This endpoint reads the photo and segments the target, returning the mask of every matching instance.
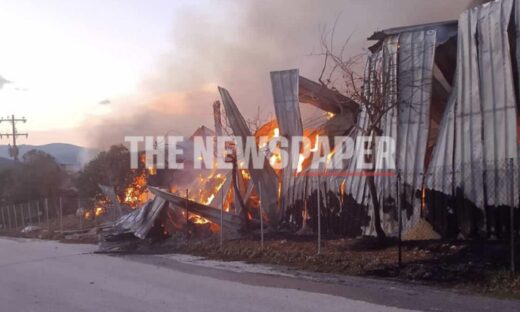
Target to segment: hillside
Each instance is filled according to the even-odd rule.
[[[19,145],[20,157],[21,159],[27,151],[34,149],[42,151],[51,155],[61,164],[73,166],[81,166],[96,156],[98,152],[97,150],[82,147],[70,144],[60,143],[50,143],[52,144],[40,145],[39,146],[33,145]],[[0,145],[0,158],[5,158],[0,161],[0,166],[6,162],[4,161],[10,161],[8,151],[8,145]]]

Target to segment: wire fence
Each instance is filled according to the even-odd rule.
[[[452,237],[462,234],[463,237],[496,238],[506,238],[512,227],[514,233],[518,235],[520,216],[519,212],[520,192],[519,188],[520,170],[518,163],[511,159],[502,161],[482,162],[474,162],[456,166],[437,167],[425,176],[425,189],[422,195],[423,208],[421,213],[443,237]]]
[[[75,197],[56,197],[54,198],[45,198],[18,203],[6,204],[0,206],[0,226],[3,231],[28,232],[38,229],[46,228],[46,229],[61,233],[68,231],[72,231],[83,230],[96,225],[98,221],[98,215],[90,200],[86,200]]]

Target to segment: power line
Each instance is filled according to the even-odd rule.
[[[10,144],[9,151],[9,155],[16,161],[18,161],[19,150],[18,149],[16,140],[18,136],[23,136],[28,137],[28,133],[19,133],[16,128],[16,124],[17,122],[21,122],[26,123],[26,121],[25,117],[20,118],[16,118],[13,114],[11,117],[4,118],[4,117],[0,118],[0,123],[5,122],[11,123],[11,132],[1,133],[0,134],[0,138],[2,138],[2,136],[6,136],[7,138],[12,137],[12,147]]]

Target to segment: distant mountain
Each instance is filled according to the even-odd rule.
[[[73,167],[79,167],[91,160],[99,153],[99,151],[70,144],[60,143],[53,143],[49,144],[36,146],[34,145],[19,145],[19,157],[22,158],[25,153],[33,149],[42,151],[51,155],[55,158],[58,163]],[[8,145],[0,145],[0,158],[10,161],[10,159],[4,159],[9,158]],[[0,160],[0,166],[4,161]]]

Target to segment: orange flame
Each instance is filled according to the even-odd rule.
[[[140,174],[142,175],[137,176],[131,184],[126,188],[123,203],[129,205],[130,207],[135,208],[149,199],[146,192],[147,178],[145,173]]]

